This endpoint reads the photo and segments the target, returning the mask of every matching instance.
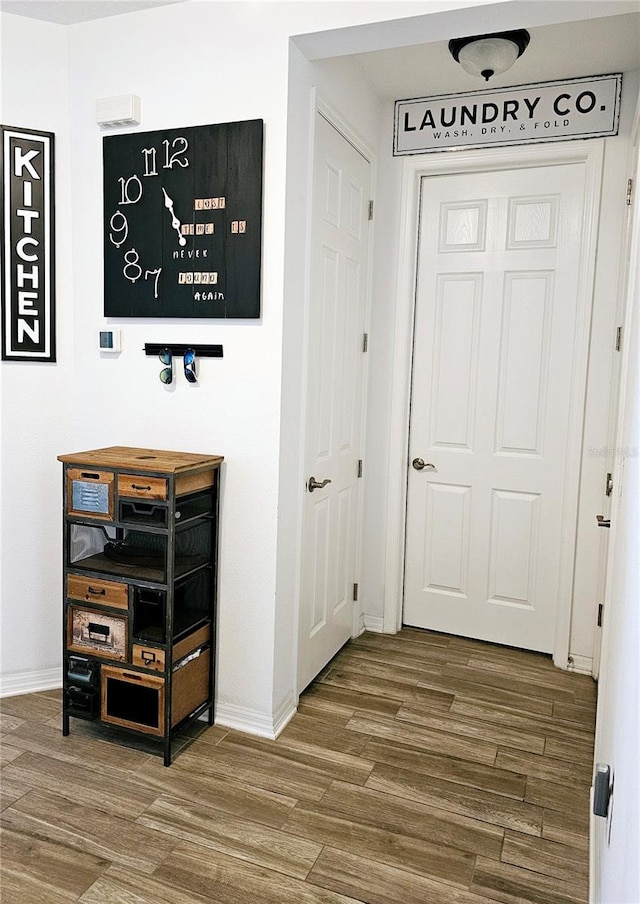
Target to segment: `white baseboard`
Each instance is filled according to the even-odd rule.
[[[297,711],[297,706],[291,696],[271,717],[247,708],[226,704],[217,703],[215,711],[215,720],[217,724],[244,732],[272,739],[277,738]],[[6,676],[0,676],[0,698],[62,688],[62,667],[52,669],[18,673]]]
[[[373,616],[365,614],[364,617],[364,626],[365,630],[378,633],[384,633],[384,618],[381,616]]]
[[[36,671],[16,673],[10,675],[0,676],[0,697],[6,697],[62,688],[62,666],[56,668]]]
[[[585,656],[570,654],[570,663],[567,670],[591,676],[593,675],[593,658]]]
[[[233,729],[273,740],[277,738],[297,711],[297,706],[291,696],[271,717],[251,709],[231,704],[217,703],[215,709],[215,723]]]

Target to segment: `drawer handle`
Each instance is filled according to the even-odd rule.
[[[92,640],[103,643],[108,643],[109,641],[110,628],[104,625],[89,622],[88,629],[89,636]]]
[[[150,485],[146,486],[136,485],[137,484],[133,484],[131,485],[132,489],[140,491],[148,491],[152,490]]]
[[[122,675],[125,678],[140,681],[142,680],[142,676],[137,674],[123,672]]]
[[[106,595],[106,591],[104,588],[100,589],[96,589],[92,587],[89,585],[87,589],[87,598],[89,594],[105,596]]]
[[[147,665],[151,663],[156,662],[156,656],[155,652],[145,650],[141,650],[141,657],[143,661]]]
[[[83,478],[88,479],[92,479],[99,480],[100,478],[100,474],[98,473],[86,472],[81,472],[80,476]]]

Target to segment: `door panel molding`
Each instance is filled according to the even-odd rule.
[[[303,395],[306,399],[301,424],[302,447],[308,449],[308,436],[315,431],[308,414],[308,397],[312,389],[310,370],[323,368],[318,364],[318,336],[310,335],[312,285],[311,280],[314,166],[318,123],[323,119],[368,165],[367,192],[371,193],[375,184],[376,159],[372,148],[326,99],[313,89],[311,93],[311,120],[307,230],[309,235],[304,305],[304,356]],[[337,466],[341,474],[342,462],[357,454],[353,439],[358,433],[364,438],[365,424],[367,377],[367,356],[363,356],[360,368],[361,389],[357,394],[351,389],[343,395],[342,416],[332,426],[332,436],[325,434],[318,446],[334,448]],[[320,605],[317,585],[314,591],[314,634],[320,633],[323,625],[349,607],[352,612],[350,635],[355,636],[362,631],[361,604],[353,600],[353,574],[349,578],[346,559],[340,555],[330,576],[326,568],[320,578],[320,584],[332,581],[334,603],[328,607]],[[336,498],[332,500],[337,533],[342,538],[346,532],[354,535],[355,582],[360,571],[363,493],[349,494],[336,473],[332,477]],[[368,331],[373,260],[372,249],[373,230],[368,229],[366,263],[363,268],[348,249],[344,248],[344,289],[347,299],[362,293],[364,300],[362,330]],[[347,360],[335,374],[335,360],[354,330],[356,321],[345,311],[332,309],[332,328],[336,334],[336,342],[331,344],[324,355],[327,380],[354,383],[356,367],[351,368]],[[298,605],[296,615],[296,700],[308,681],[308,675],[303,680],[304,664],[310,662],[309,651],[302,647],[303,616],[302,603],[302,587],[304,578],[302,528],[297,564]],[[362,224],[358,221],[357,212],[369,201],[370,193],[364,198],[362,185],[348,179],[341,187],[346,205],[345,231],[354,244],[362,240]],[[304,511],[309,499],[306,491],[301,491],[299,499],[300,526],[304,525]],[[305,486],[308,475],[307,453],[303,451],[301,460],[304,471],[301,475],[300,486]],[[316,493],[318,505],[323,498],[321,493]],[[327,209],[325,218],[330,220],[332,211]],[[319,619],[319,606],[323,610]]]
[[[388,493],[387,498],[387,539],[385,555],[384,631],[391,633],[398,631],[402,623],[405,530],[407,510],[406,505],[411,377],[417,261],[420,186],[422,177],[458,173],[488,172],[499,169],[550,166],[578,163],[585,165],[585,186],[576,324],[571,385],[572,413],[569,427],[563,522],[564,535],[574,534],[579,489],[582,442],[582,415],[586,390],[586,375],[589,349],[590,313],[592,305],[600,193],[604,155],[604,141],[594,140],[577,145],[573,143],[549,147],[497,149],[490,151],[456,152],[437,160],[427,160],[410,157],[403,161],[402,184],[401,231],[399,253],[391,402]],[[569,650],[575,544],[568,544],[562,551],[560,567],[560,597],[568,602],[560,605],[557,614],[553,655],[555,664],[566,669]],[[514,226],[514,237],[529,242],[529,226],[522,221],[519,226]],[[553,221],[549,218],[547,234],[549,241],[553,234]]]

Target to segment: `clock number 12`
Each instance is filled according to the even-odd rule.
[[[172,169],[175,165],[185,168],[189,166],[189,162],[186,155],[189,147],[187,139],[182,136],[177,136],[172,142],[166,139],[161,143],[164,147],[164,158],[163,169]],[[141,149],[144,161],[144,171],[143,175],[146,177],[158,175],[157,164],[157,149],[154,147]]]

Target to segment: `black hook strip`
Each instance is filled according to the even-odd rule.
[[[194,343],[190,344],[166,342],[168,343],[145,343],[144,348],[145,355],[150,356],[157,356],[165,349],[169,349],[172,355],[176,357],[182,356],[188,349],[192,349],[196,352],[196,357],[210,357],[219,358],[223,357],[223,345],[203,344]]]

